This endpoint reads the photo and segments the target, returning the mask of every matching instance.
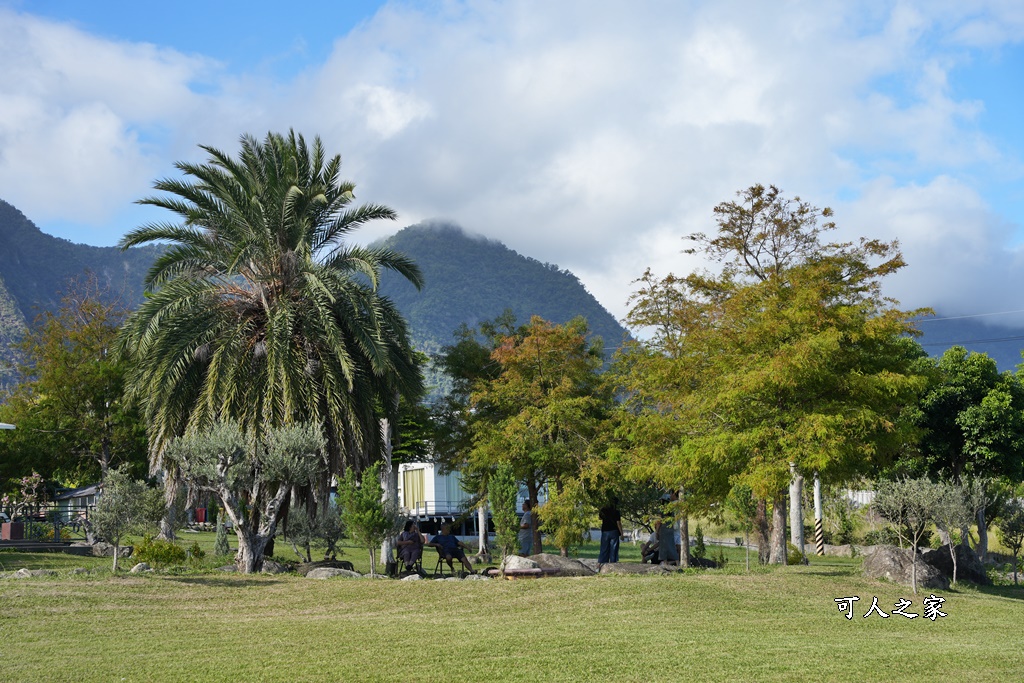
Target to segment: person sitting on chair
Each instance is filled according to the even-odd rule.
[[[449,524],[444,524],[441,529],[442,533],[433,537],[428,545],[437,549],[439,554],[448,564],[451,569],[454,573],[453,558],[459,559],[468,573],[475,573],[463,550],[466,546],[451,533],[451,528]]]
[[[400,533],[396,544],[398,547],[398,559],[404,564],[406,568],[411,570],[421,558],[423,549],[423,539],[419,531],[417,524],[412,520],[408,520],[405,524],[403,532]]]
[[[654,523],[654,528],[649,537],[648,541],[643,544],[641,548],[642,563],[657,563],[659,555],[659,537],[661,525],[661,520],[657,519]]]

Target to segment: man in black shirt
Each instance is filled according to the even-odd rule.
[[[619,542],[623,534],[620,511],[617,507],[617,501],[614,497],[598,512],[601,520],[601,540],[600,551],[598,560],[601,564],[610,562],[617,563],[619,559]]]

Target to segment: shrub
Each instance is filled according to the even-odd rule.
[[[217,522],[217,528],[214,552],[214,556],[223,556],[231,553],[231,549],[228,541],[227,530],[224,521],[224,512],[218,509]]]
[[[205,551],[200,547],[197,541],[192,544],[192,545],[187,552],[189,563],[193,568],[198,568],[201,566],[202,562],[206,555]]]
[[[706,557],[707,551],[704,539],[704,533],[700,524],[698,523],[695,529],[695,536],[696,538],[695,543],[691,551],[691,555],[696,558],[703,559]]]
[[[135,546],[134,555],[140,562],[146,562],[155,567],[160,567],[172,564],[180,564],[185,562],[187,555],[185,550],[171,541],[162,539],[155,539],[149,536],[145,536],[140,543]]]
[[[787,542],[787,565],[795,565],[804,564],[805,560],[804,553],[800,551],[797,547],[790,542]]]
[[[715,551],[712,558],[719,568],[725,568],[728,563],[728,559],[725,555],[724,550],[720,545]]]

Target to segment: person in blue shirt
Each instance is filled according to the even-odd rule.
[[[448,564],[451,570],[454,572],[453,559],[458,558],[468,573],[476,573],[467,558],[463,549],[467,547],[452,534],[450,525],[446,524],[441,527],[442,533],[433,537],[427,545],[436,548],[441,556]]]

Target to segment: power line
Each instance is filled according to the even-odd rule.
[[[1006,311],[956,316],[942,317],[917,318],[912,322],[919,323],[974,318],[1013,314],[1020,313],[1024,313],[1024,309],[1020,309],[1018,310]]]
[[[920,343],[921,346],[949,346],[973,344],[992,343],[999,343],[1024,340],[1024,335],[1013,336],[1000,338],[982,339],[958,341],[926,342]]]

